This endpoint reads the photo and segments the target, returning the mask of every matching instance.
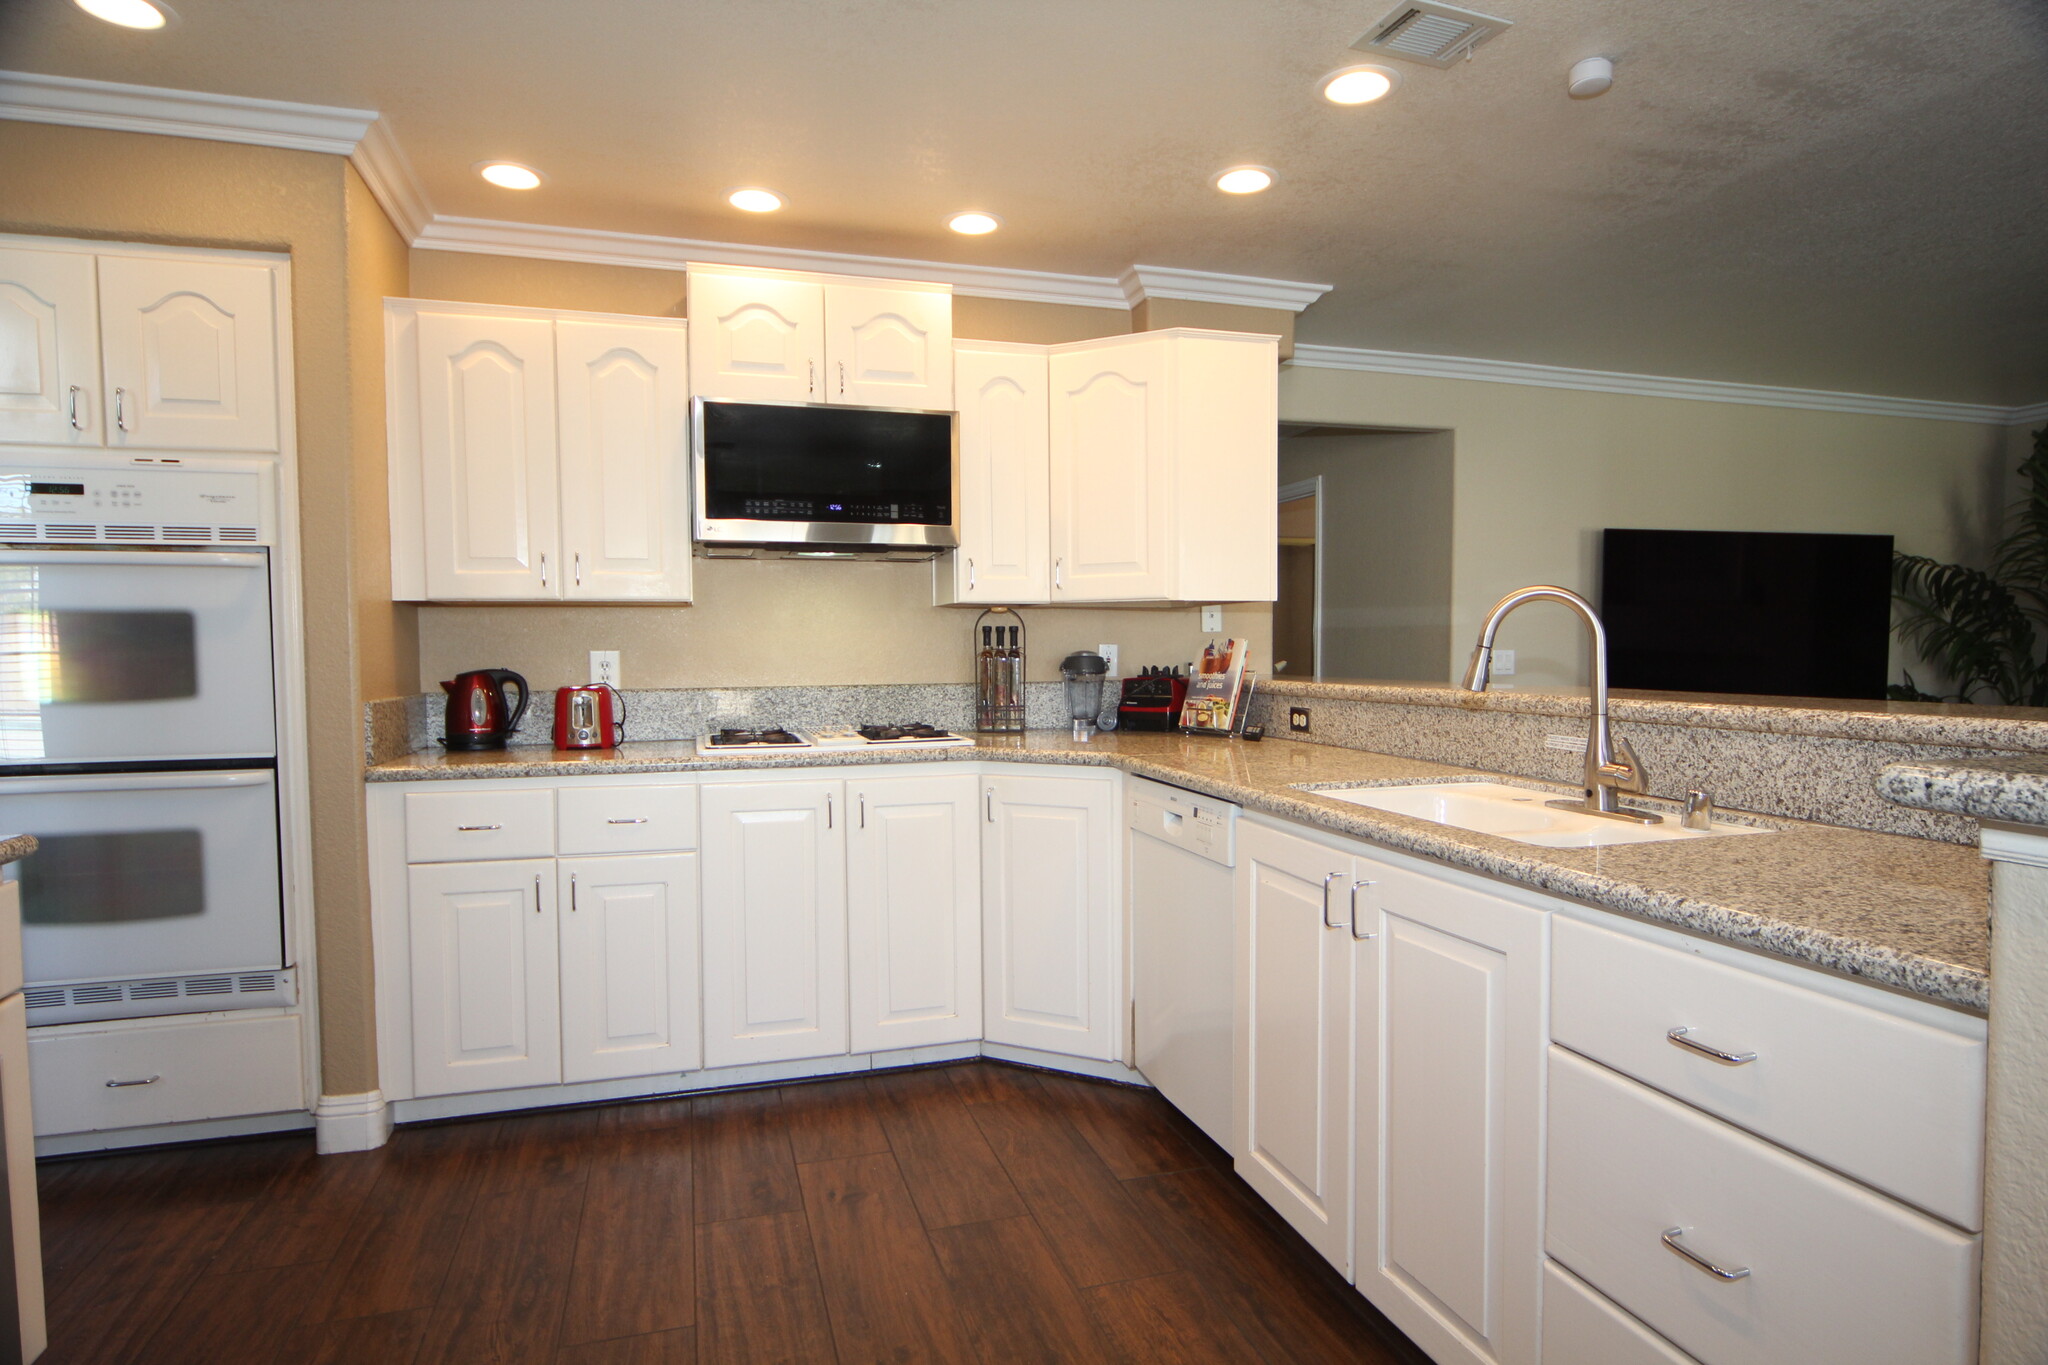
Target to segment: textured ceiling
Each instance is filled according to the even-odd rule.
[[[1515,28],[1449,71],[1406,65],[1404,86],[1381,105],[1341,110],[1316,98],[1313,84],[1388,5],[1311,0],[175,0],[182,22],[154,36],[109,29],[62,0],[0,0],[0,68],[382,110],[441,214],[1105,275],[1137,263],[1335,284],[1300,320],[1301,341],[1634,372],[2014,405],[2048,400],[2048,6],[2030,0],[1491,0]],[[1214,171],[1243,160],[1275,166],[1282,178],[1267,194],[1234,200],[1207,188]],[[1565,69],[1592,53],[1617,59],[1617,87],[1594,101],[1566,98]],[[491,156],[530,162],[549,180],[527,195],[487,187],[468,168]],[[723,191],[750,182],[787,194],[789,209],[762,219],[726,207]],[[943,230],[943,217],[970,205],[1003,215],[1004,231],[971,241]]]

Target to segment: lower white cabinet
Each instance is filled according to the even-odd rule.
[[[562,1075],[554,860],[521,860],[414,865],[408,874],[413,1031],[414,1091],[423,1096],[558,1083]]]
[[[846,784],[853,821],[847,840],[848,945],[851,1051],[862,1053],[977,1039],[982,1031],[979,783],[969,774],[863,777]]]
[[[1122,1045],[1118,1017],[1125,994],[1117,954],[1114,781],[1104,777],[990,776],[982,780],[984,1037],[989,1042],[1100,1060],[1117,1060]]]
[[[1541,1351],[1545,1365],[1694,1365],[1691,1359],[1554,1262],[1545,1261],[1544,1272]]]
[[[1358,1157],[1355,1282],[1365,1296],[1441,1365],[1470,1362],[1534,1365],[1538,1352],[1541,1257],[1543,1071],[1549,913],[1392,860],[1358,859],[1360,932],[1377,932],[1377,951],[1361,962],[1357,1027],[1356,1129]],[[1376,965],[1376,988],[1363,984]]]
[[[702,793],[705,1064],[714,1067],[844,1054],[850,1047],[847,985],[846,814],[842,784],[837,781],[783,781],[707,785]]]
[[[698,883],[695,853],[564,858],[557,865],[557,906],[568,910],[559,914],[562,1080],[573,1083],[698,1069],[702,1059],[699,1012]]]
[[[1351,1251],[1353,939],[1346,916],[1356,860],[1350,853],[1324,843],[1246,820],[1239,825],[1237,876],[1238,983],[1235,1044],[1244,1149],[1235,1162],[1238,1174],[1339,1270],[1348,1270]]]

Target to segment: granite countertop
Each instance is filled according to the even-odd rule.
[[[38,842],[35,836],[26,834],[18,834],[11,836],[0,836],[0,866],[13,862],[33,854],[38,849]]]
[[[2004,756],[1979,760],[1921,760],[1892,763],[1881,770],[1877,784],[1880,794],[1897,804],[1993,821],[2048,826],[2048,757]]]
[[[785,753],[770,756],[699,758],[692,743],[629,743],[613,751],[566,752],[537,747],[478,753],[419,752],[368,768],[369,782],[781,769],[977,760],[1115,767],[1330,830],[1664,924],[1672,925],[1976,1011],[1988,1008],[1989,874],[1977,850],[1970,846],[1757,816],[1777,832],[1769,836],[1571,849],[1544,848],[1343,803],[1296,786],[1399,783],[1483,775],[1474,770],[1299,741],[1272,739],[1263,743],[1119,732],[1080,744],[1058,731],[1037,731],[1018,737],[979,737],[973,748]]]

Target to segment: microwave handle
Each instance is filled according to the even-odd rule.
[[[254,787],[274,783],[275,773],[268,768],[155,773],[111,773],[11,778],[0,769],[0,796],[94,792],[117,792]]]
[[[267,565],[267,555],[261,551],[195,552],[176,550],[82,550],[53,546],[31,550],[12,549],[0,550],[0,565],[34,565],[56,567],[71,565],[145,565],[155,568],[192,567],[262,568]]]

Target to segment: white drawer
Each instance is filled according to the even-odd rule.
[[[37,1136],[300,1110],[304,1109],[298,1018],[289,1016],[257,1018],[76,1033],[30,1032],[29,1053],[35,1131]]]
[[[1546,1252],[1574,1273],[1705,1365],[1967,1365],[1974,1360],[1979,1241],[1555,1046],[1550,1053]],[[1682,1228],[1682,1244],[1721,1266],[1750,1272],[1740,1279],[1719,1279],[1665,1247],[1663,1235]]]
[[[557,794],[559,850],[563,855],[686,851],[698,848],[698,788],[694,785],[647,785],[562,788]]]
[[[1695,1365],[1694,1361],[1547,1258],[1544,1267],[1541,1349],[1541,1365]]]
[[[1972,1230],[1981,1228],[1986,1051],[1981,1038],[1900,1017],[1694,954],[1560,916],[1553,926],[1552,1038],[1570,1048]],[[1756,1060],[1730,1066],[1674,1043],[1668,1035],[1676,1027],[1705,1045]]]
[[[455,791],[406,794],[405,801],[407,860],[414,863],[508,859],[553,855],[554,849],[554,791],[545,790]]]

